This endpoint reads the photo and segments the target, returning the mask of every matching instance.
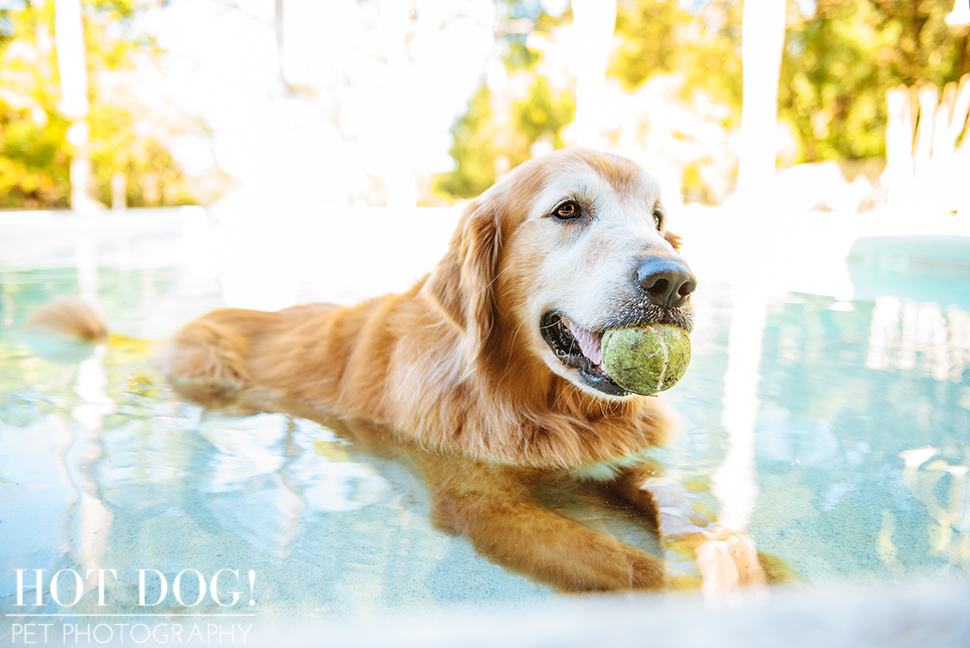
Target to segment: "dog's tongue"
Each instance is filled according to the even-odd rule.
[[[599,365],[602,363],[602,350],[601,346],[602,334],[593,332],[586,329],[565,317],[561,318],[573,336],[579,344],[582,352],[585,357],[589,359],[592,364]]]

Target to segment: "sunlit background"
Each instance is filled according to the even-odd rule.
[[[337,619],[553,601],[547,620],[562,622],[555,593],[486,562],[462,539],[441,535],[428,523],[426,495],[407,475],[363,455],[316,424],[269,415],[225,420],[176,402],[153,370],[147,342],[220,305],[272,309],[318,300],[349,302],[409,286],[441,256],[463,205],[528,158],[576,143],[621,153],[650,168],[660,181],[670,222],[699,281],[693,366],[667,398],[680,414],[683,435],[664,455],[674,477],[711,487],[722,524],[741,530],[821,587],[904,585],[883,599],[886,617],[870,617],[862,596],[819,597],[806,604],[840,619],[830,601],[850,612],[834,628],[870,620],[868,639],[895,638],[898,627],[967,632],[947,611],[970,596],[943,584],[964,583],[970,566],[970,291],[970,3],[950,0],[347,0],[0,0],[0,611],[12,612],[15,569],[117,568],[125,573],[113,594],[123,598],[136,569],[256,569],[262,618]],[[20,333],[31,311],[64,292],[97,303],[125,340],[75,366],[39,356]],[[561,501],[559,509],[656,551],[628,521]],[[914,593],[941,604],[933,625],[902,599]],[[582,607],[571,607],[571,640],[593,626]],[[637,607],[628,613],[670,630],[662,614]],[[786,616],[775,610],[760,627],[784,631]],[[11,639],[10,618],[3,619],[0,639]],[[66,611],[48,600],[36,613]]]
[[[34,209],[153,207],[188,204],[213,205],[236,194],[292,200],[311,210],[340,205],[443,205],[479,194],[510,168],[535,154],[579,142],[620,151],[649,165],[667,182],[668,201],[720,205],[735,191],[741,149],[742,43],[755,49],[750,72],[777,86],[777,107],[752,126],[783,172],[804,163],[818,165],[797,198],[800,208],[867,210],[884,204],[908,153],[945,167],[948,150],[961,141],[966,108],[945,92],[969,70],[966,3],[945,0],[812,2],[766,3],[748,16],[754,36],[742,41],[742,4],[714,0],[590,2],[569,4],[568,0],[171,0],[2,0],[0,10],[3,207]],[[913,147],[915,127],[931,141],[939,109],[951,141]],[[959,209],[957,192],[940,182],[944,209]],[[768,63],[764,74],[753,63]]]

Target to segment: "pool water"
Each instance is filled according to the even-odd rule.
[[[970,511],[967,507],[965,474],[970,463],[970,315],[964,310],[933,303],[916,303],[891,297],[845,302],[812,295],[791,295],[789,301],[774,304],[765,331],[756,450],[758,482],[761,494],[751,529],[764,546],[790,557],[801,570],[817,580],[887,578],[922,575],[942,576],[965,574],[970,562]]]
[[[236,613],[254,618],[358,618],[390,611],[441,610],[457,604],[523,606],[559,596],[547,587],[492,565],[463,540],[432,529],[423,486],[406,470],[391,461],[365,456],[326,428],[276,414],[231,419],[176,400],[152,366],[152,345],[142,340],[157,337],[221,302],[218,281],[187,275],[175,251],[179,238],[154,239],[152,254],[121,256],[96,238],[83,244],[95,251],[80,262],[76,240],[38,264],[8,251],[0,258],[0,613]],[[959,273],[932,277],[934,302],[884,292],[850,300],[795,293],[764,297],[749,402],[753,403],[750,531],[761,549],[782,559],[817,585],[965,577],[970,568],[970,511],[966,471],[970,468],[970,306],[966,303],[967,278]],[[670,448],[657,452],[675,476],[693,482],[715,481],[735,440],[724,421],[732,323],[740,314],[731,284],[702,281],[695,300],[694,358],[686,377],[667,395],[683,431]],[[39,358],[18,333],[31,312],[59,293],[95,295],[116,332],[127,337],[81,366]],[[91,585],[76,597],[75,581],[68,571],[57,579],[57,597],[50,594],[52,576],[59,571],[115,570],[106,581],[103,606]],[[585,523],[615,530],[625,539],[657,550],[651,538],[632,539],[621,513],[577,509]],[[34,591],[37,570],[44,590],[39,606]],[[221,569],[220,595],[213,597],[211,583]],[[8,636],[12,617],[5,616],[0,636]],[[301,300],[316,296],[312,287],[302,289]]]

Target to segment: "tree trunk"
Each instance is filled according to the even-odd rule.
[[[576,59],[576,115],[574,128],[575,142],[580,145],[603,146],[600,130],[604,123],[604,106],[605,83],[609,51],[616,20],[616,2],[612,0],[573,0],[572,5],[575,29],[580,36],[577,41],[584,50]]]
[[[284,47],[283,0],[275,0],[275,6],[274,21],[278,61],[278,80],[280,88],[285,92],[289,90],[289,85],[286,80],[284,68]]]
[[[70,167],[71,207],[75,211],[89,208],[94,204],[88,194],[91,174],[88,148],[88,130],[84,121],[89,111],[86,60],[81,7],[81,0],[56,0],[55,15],[55,43],[61,87],[61,99],[58,105],[59,112],[70,121],[75,122],[69,129],[68,138],[75,151]]]
[[[778,87],[786,23],[786,0],[745,0],[742,15],[742,33],[743,97],[740,135],[738,185],[736,196],[742,203],[762,199],[774,184],[777,148],[776,143]]]

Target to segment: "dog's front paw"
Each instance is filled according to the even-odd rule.
[[[718,600],[727,594],[739,592],[743,587],[758,596],[766,593],[768,579],[759,559],[759,555],[752,537],[717,524],[701,532],[704,539],[695,549],[698,569],[703,580],[702,591],[705,597],[710,600]]]

